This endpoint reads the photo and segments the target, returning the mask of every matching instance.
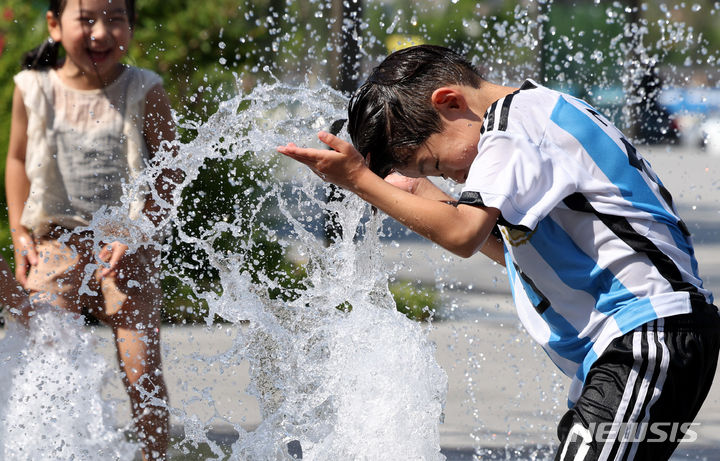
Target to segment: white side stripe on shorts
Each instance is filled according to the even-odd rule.
[[[639,328],[633,332],[633,349],[634,363],[627,380],[621,402],[616,412],[615,418],[613,421],[612,429],[607,440],[616,440],[618,429],[621,425],[624,416],[632,396],[641,366],[640,360],[641,356],[641,348],[642,330]],[[600,461],[608,461],[613,444],[605,444],[599,458]]]
[[[649,423],[650,409],[655,403],[659,399],[667,373],[669,362],[669,350],[665,342],[665,338],[663,324],[664,319],[661,318],[655,322],[656,327],[654,332],[649,332],[656,339],[656,343],[659,347],[661,356],[659,365],[660,369],[653,388],[653,393],[650,400],[647,405],[641,419],[641,423]],[[635,442],[630,448],[630,452],[626,459],[632,460],[635,456],[638,446]]]
[[[579,422],[573,425],[568,434],[561,453],[560,461],[584,461],[593,438],[593,434]],[[582,440],[572,460],[567,459],[568,449],[578,437]]]
[[[658,332],[656,320],[651,328],[644,326],[635,330],[633,334],[633,354],[635,362],[629,375],[624,392],[613,423],[613,429],[608,438],[599,457],[600,461],[620,461],[624,459],[632,459],[637,449],[639,440],[632,434],[618,434],[617,428],[624,428],[633,430],[638,427],[637,423],[648,422],[650,409],[660,396],[660,391],[666,376],[669,359],[669,354],[664,341],[664,335],[662,331]],[[643,339],[647,345],[647,358],[643,353]],[[643,371],[643,364],[647,365]],[[626,453],[629,448],[630,452]]]

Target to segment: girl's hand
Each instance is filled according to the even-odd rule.
[[[27,295],[23,290],[14,277],[11,275],[12,271],[10,267],[4,259],[0,256],[0,301],[4,305],[8,307],[8,311],[26,327],[28,326],[28,322],[32,308]]]
[[[98,271],[96,276],[98,280],[105,277],[117,277],[117,269],[120,262],[128,250],[128,246],[118,241],[114,241],[111,243],[103,246],[101,251],[97,256],[99,260],[106,264],[102,270]]]
[[[331,182],[352,191],[356,176],[367,169],[364,158],[351,144],[331,134],[322,131],[317,134],[320,140],[331,148],[331,150],[324,149],[302,148],[292,143],[277,147],[277,151],[306,165],[324,181]]]
[[[24,229],[14,230],[12,238],[15,250],[14,254],[15,260],[15,277],[20,284],[25,288],[27,281],[27,274],[29,273],[30,267],[38,264],[38,257],[33,240],[29,233]]]

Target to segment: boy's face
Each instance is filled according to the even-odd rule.
[[[451,179],[458,183],[464,183],[467,178],[470,167],[477,154],[477,147],[480,135],[480,122],[473,121],[463,118],[452,120],[445,120],[445,128],[442,132],[431,135],[426,142],[411,155],[405,165],[399,166],[394,169],[405,176],[415,177],[440,176],[447,179]]]

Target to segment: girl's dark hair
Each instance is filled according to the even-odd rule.
[[[60,44],[49,38],[39,46],[28,52],[22,57],[22,65],[23,69],[35,69],[39,70],[49,68],[57,67],[58,63]],[[66,6],[67,0],[50,0],[48,10],[59,20]],[[134,28],[135,22],[135,0],[125,0],[127,14],[130,28]]]
[[[369,158],[369,168],[381,177],[387,176],[395,166],[404,164],[408,157],[432,135],[443,130],[442,121],[431,103],[432,92],[441,87],[452,84],[479,88],[483,81],[481,75],[464,57],[445,47],[429,45],[419,45],[397,51],[389,55],[381,64],[374,68],[366,82],[357,90],[351,99],[348,110],[348,130],[355,147],[365,158]]]

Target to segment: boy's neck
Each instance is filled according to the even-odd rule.
[[[485,81],[484,81],[480,87],[481,88],[473,88],[468,100],[469,105],[472,111],[480,117],[484,115],[492,104],[496,101],[517,90],[517,87],[504,86]]]

